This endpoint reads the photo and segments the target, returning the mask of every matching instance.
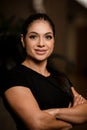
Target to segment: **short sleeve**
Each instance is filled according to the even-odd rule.
[[[22,72],[24,71],[19,70],[15,68],[15,69],[10,70],[4,73],[3,76],[2,86],[1,91],[3,93],[8,89],[14,86],[26,86],[27,88],[26,76],[25,78],[26,75]],[[30,83],[29,80],[28,82]]]

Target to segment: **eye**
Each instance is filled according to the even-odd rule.
[[[48,35],[44,37],[48,40],[51,40],[53,37],[50,35]]]
[[[36,39],[38,37],[35,35],[30,35],[29,38],[32,39]]]

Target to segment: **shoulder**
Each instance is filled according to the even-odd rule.
[[[11,69],[6,71],[6,74],[9,76],[17,76],[15,78],[19,76],[22,77],[28,74],[29,73],[31,72],[24,66],[20,64],[17,65]]]
[[[31,79],[31,75],[29,73],[29,77],[26,70],[26,69],[20,65],[18,65],[16,66],[10,70],[6,70],[3,75],[3,80],[2,87],[3,85],[2,90],[2,92],[4,92],[8,89],[14,86],[28,86],[28,83],[31,87],[31,81],[32,83]]]
[[[14,82],[18,81],[18,82],[22,83],[20,82],[26,82],[28,76],[29,81],[31,78],[31,71],[26,67],[20,64],[20,65],[15,66],[15,67],[10,70],[7,70],[6,75],[7,76],[5,76],[7,80]]]

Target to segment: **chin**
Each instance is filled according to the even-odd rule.
[[[36,59],[32,59],[37,62],[42,62],[47,60],[47,58],[34,58]]]

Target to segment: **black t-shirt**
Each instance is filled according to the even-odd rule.
[[[51,75],[47,77],[44,76],[29,68],[23,65],[18,65],[12,69],[6,72],[6,70],[4,73],[2,77],[3,81],[2,79],[3,82],[1,86],[2,86],[0,92],[1,90],[2,95],[4,95],[4,92],[14,86],[18,87],[19,86],[23,86],[29,88],[37,101],[40,107],[40,109],[42,109],[59,108],[68,107],[70,100],[71,102],[70,96],[70,92],[72,84],[67,78],[65,75],[60,74],[56,75],[57,74],[53,71],[50,71]],[[10,107],[6,100],[4,100],[4,102],[6,106],[7,109],[12,116],[16,124],[17,130],[27,130],[23,122],[22,121]],[[60,82],[60,78],[61,76],[66,80],[61,80],[61,81],[65,82],[65,84]],[[66,88],[69,92],[68,95],[66,90]],[[67,85],[67,87],[64,86]]]
[[[57,81],[54,76],[55,75],[51,73],[51,75],[47,77],[44,76],[29,68],[23,65],[18,65],[20,66],[17,66],[8,72],[7,75],[5,74],[6,77],[4,83],[2,90],[2,94],[3,93],[8,89],[14,86],[21,86],[28,87],[32,92],[39,105],[41,109],[58,108],[68,107],[70,100],[70,99],[67,93],[65,92],[60,88],[64,87],[58,82]],[[71,83],[69,81],[69,87],[71,87]]]

